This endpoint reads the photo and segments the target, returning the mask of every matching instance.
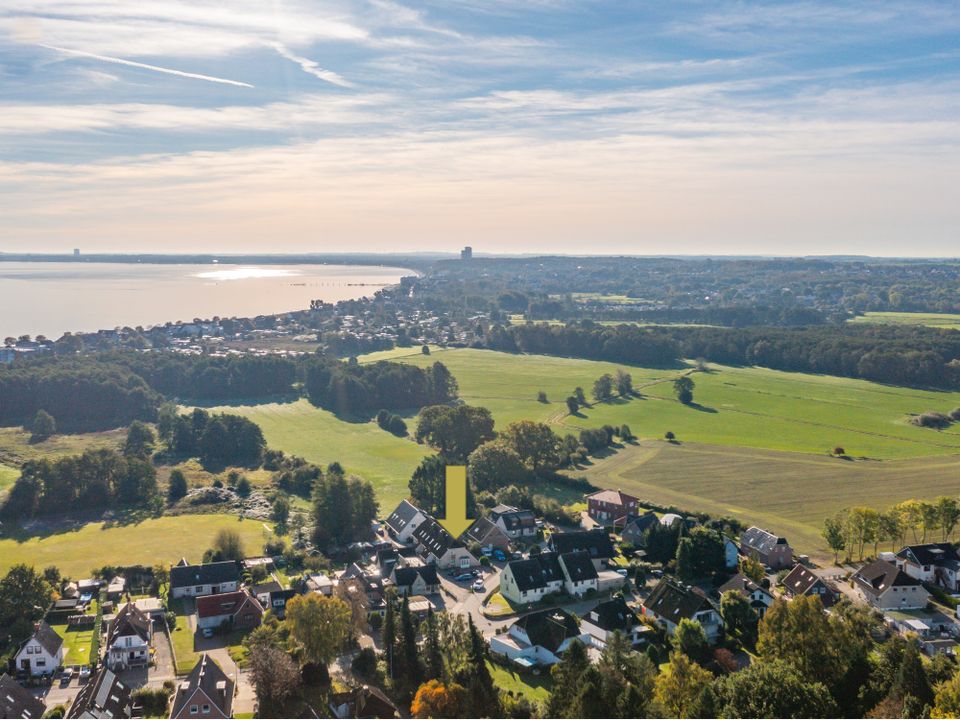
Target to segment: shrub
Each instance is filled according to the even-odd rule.
[[[537,398],[538,402],[543,403],[548,403],[548,400],[546,392],[542,390],[541,389],[538,393]]]
[[[664,436],[665,439],[672,442],[676,439],[676,438],[675,434],[671,431],[667,431]]]
[[[224,486],[223,482],[219,478],[215,478],[212,483],[212,487],[217,488],[223,488]]]
[[[836,456],[842,456],[846,455],[846,452],[844,448],[840,446],[838,446],[833,449],[832,454]]]
[[[911,421],[918,426],[935,429],[944,429],[950,426],[952,422],[951,418],[942,413],[930,411],[914,417]]]
[[[167,706],[169,697],[169,693],[163,688],[153,689],[142,687],[132,693],[132,698],[143,706],[144,714],[145,717],[166,717],[168,709]]]
[[[422,354],[425,355],[430,355],[430,350],[428,345],[424,344],[421,349]]]
[[[398,437],[403,437],[407,435],[408,429],[404,420],[399,415],[392,415],[389,420],[387,430]]]
[[[352,661],[351,668],[357,675],[363,678],[370,678],[376,675],[377,667],[377,656],[373,649],[369,648],[363,648]],[[376,616],[380,617],[378,613]]]
[[[245,498],[249,496],[251,492],[251,486],[249,481],[246,476],[241,476],[237,482],[236,487],[236,491],[239,496]]]
[[[950,411],[949,416],[953,421],[960,422],[960,406]]]
[[[164,616],[166,624],[169,630],[172,631],[176,628],[177,622],[177,617],[175,613],[171,611],[167,611]]]

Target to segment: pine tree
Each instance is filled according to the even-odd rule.
[[[496,717],[499,713],[500,708],[498,691],[495,687],[487,665],[487,649],[485,641],[475,627],[472,617],[469,615],[468,632],[470,644],[466,671],[470,673],[466,681],[469,707],[472,717]]]
[[[382,639],[387,667],[387,675],[392,680],[396,679],[395,668],[396,632],[395,605],[395,599],[392,593],[388,593],[386,600],[386,605],[385,616],[382,631]]]
[[[409,607],[408,597],[404,597],[400,613],[400,648],[396,658],[399,662],[395,675],[398,679],[399,691],[406,699],[412,696],[423,681],[423,669],[420,661],[417,643],[417,633]]]
[[[585,645],[577,638],[568,647],[559,663],[555,664],[551,671],[553,679],[553,688],[547,702],[545,715],[549,717],[565,717],[570,708],[574,703],[579,687],[580,680],[590,664]]]
[[[605,694],[603,688],[603,679],[597,668],[590,666],[582,675],[579,686],[575,689],[576,695],[575,701],[569,709],[567,717],[578,718],[604,718],[613,717],[613,712],[616,708],[610,706],[609,699]]]
[[[889,695],[904,702],[909,695],[917,699],[921,707],[925,704],[933,704],[934,695],[930,685],[915,642],[908,642],[893,686]]]
[[[440,645],[437,621],[432,609],[429,609],[426,621],[425,644],[425,673],[424,680],[430,680],[435,679],[440,680],[444,680],[444,668],[443,657]]]

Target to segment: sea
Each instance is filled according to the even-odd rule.
[[[57,339],[65,332],[87,332],[124,326],[143,327],[171,322],[218,317],[247,317],[307,309],[313,299],[331,302],[372,296],[378,289],[399,283],[400,278],[415,272],[395,267],[332,265],[139,264],[64,262],[0,262],[0,337],[28,335]]]

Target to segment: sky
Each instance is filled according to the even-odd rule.
[[[960,256],[960,5],[955,2],[768,2],[585,0],[218,0],[4,0],[0,5],[0,251],[262,252],[453,251],[468,244],[485,253],[561,253]]]

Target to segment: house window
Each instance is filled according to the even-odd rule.
[[[190,714],[194,715],[198,713],[199,709],[197,705],[191,705],[190,708]]]
[[[197,586],[193,589],[196,594],[200,594],[202,592],[203,588],[202,586]]]
[[[203,713],[208,714],[209,714],[210,710],[210,705],[208,704],[204,704],[202,709]]]
[[[43,667],[47,664],[44,658],[38,658],[35,663],[37,667]]]

